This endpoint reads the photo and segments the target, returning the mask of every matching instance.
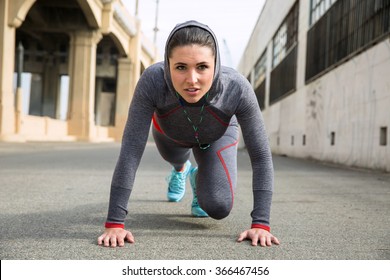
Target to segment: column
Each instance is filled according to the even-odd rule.
[[[57,108],[57,104],[59,96],[59,63],[55,63],[53,56],[48,56],[47,61],[44,65],[44,70],[43,74],[44,78],[43,96],[42,113],[43,116],[47,116],[51,118],[56,118],[56,114],[59,108]]]
[[[15,120],[15,96],[13,90],[14,58],[15,56],[15,28],[8,25],[8,9],[9,0],[0,0],[0,140],[12,140],[15,135],[15,129],[16,125]]]
[[[126,58],[118,59],[118,66],[117,87],[116,98],[115,121],[115,126],[113,138],[118,141],[122,140],[123,130],[126,123],[128,112],[129,106],[133,95],[133,91],[132,70],[133,66],[130,59]]]
[[[141,61],[142,49],[141,24],[138,20],[137,25],[137,33],[135,37],[131,38],[129,55],[131,60],[134,62],[133,64],[131,76],[132,77],[131,92],[130,91],[131,97],[132,97],[138,81],[140,77],[141,73]]]
[[[101,34],[96,31],[79,31],[74,33],[71,39],[70,66],[70,107],[68,127],[70,135],[76,136],[78,140],[93,141],[96,136],[96,128],[94,120],[95,83],[96,63],[96,49],[97,43],[101,38]]]

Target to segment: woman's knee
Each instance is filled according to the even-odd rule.
[[[199,204],[201,207],[211,218],[219,220],[225,218],[230,214],[232,207],[232,201],[228,202],[229,201],[208,201],[206,202],[199,200]]]

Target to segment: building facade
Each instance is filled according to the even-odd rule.
[[[128,109],[137,80],[144,69],[158,60],[157,50],[153,44],[142,35],[140,21],[127,11],[120,0],[0,0],[0,141],[27,141],[31,140],[48,141],[112,141],[121,139],[127,116]]]
[[[390,17],[390,0],[268,0],[259,17],[238,68],[241,73],[246,76],[253,86],[263,113],[273,153],[295,157],[308,158],[355,167],[360,167],[390,172]]]

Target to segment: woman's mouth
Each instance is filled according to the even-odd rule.
[[[186,91],[184,92],[186,92],[190,95],[195,95],[199,93],[199,89],[197,88],[188,88],[184,90]]]

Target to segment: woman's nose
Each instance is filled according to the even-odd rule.
[[[196,83],[198,78],[197,79],[197,74],[195,70],[192,70],[188,71],[187,80],[186,78],[187,82],[187,83],[194,84]]]

